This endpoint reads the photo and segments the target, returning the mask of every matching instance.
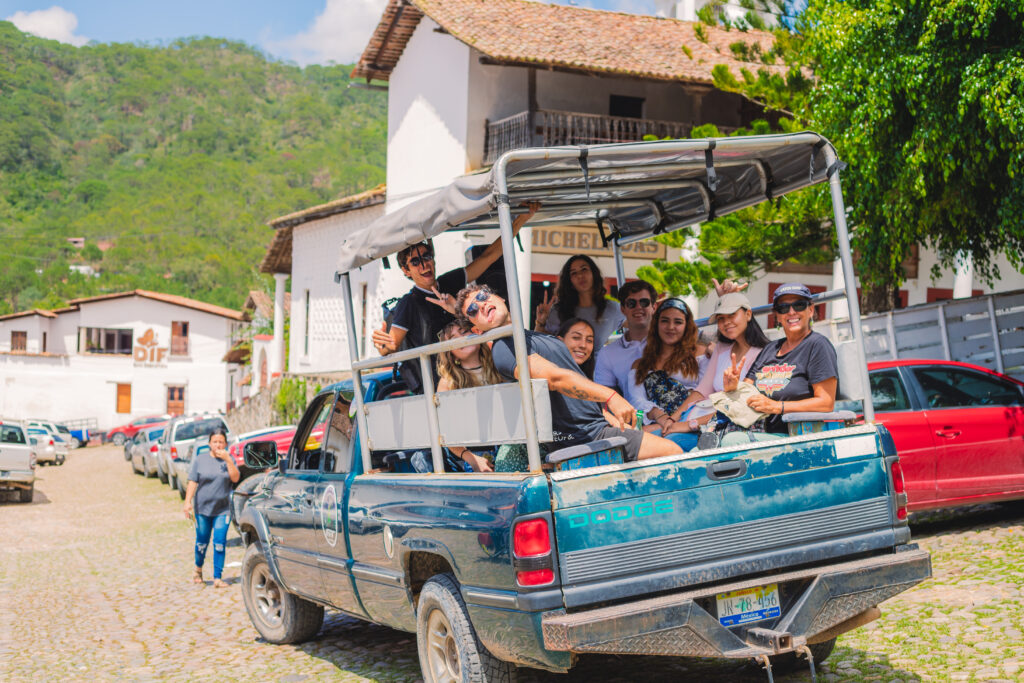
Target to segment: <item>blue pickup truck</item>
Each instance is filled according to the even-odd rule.
[[[512,324],[476,337],[480,343],[510,335],[524,354],[522,309],[513,262],[510,199],[547,198],[538,220],[579,220],[579,215],[596,215],[616,232],[608,239],[618,257],[620,242],[661,232],[658,221],[694,222],[825,180],[831,180],[848,283],[854,283],[833,149],[813,132],[795,135],[614,145],[513,151],[501,158],[487,178],[460,179],[449,188],[382,219],[342,248],[338,275],[346,304],[353,378],[322,390],[310,403],[284,459],[271,442],[249,444],[244,455],[250,468],[270,468],[237,519],[246,547],[242,570],[243,598],[254,627],[271,643],[288,643],[313,638],[321,626],[324,607],[416,634],[424,681],[513,681],[519,666],[565,673],[585,653],[608,653],[756,659],[764,668],[814,664],[828,657],[838,635],[877,618],[880,603],[931,576],[930,555],[911,544],[899,459],[887,430],[872,420],[855,298],[848,296],[854,338],[839,347],[841,386],[865,402],[863,422],[830,414],[803,416],[790,437],[625,463],[619,443],[609,440],[542,454],[537,444],[551,440],[547,384],[522,371],[518,382],[434,394],[428,358],[467,338],[396,353],[387,359],[359,359],[348,271],[405,245],[441,230],[482,226],[496,214],[504,243]],[[528,445],[530,472],[472,474],[446,466],[444,444],[478,446],[519,442]],[[425,393],[413,397],[397,375],[379,368],[419,358]]]

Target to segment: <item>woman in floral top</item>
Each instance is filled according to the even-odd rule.
[[[683,403],[701,378],[701,369],[696,358],[698,333],[692,313],[681,298],[668,298],[658,306],[647,339],[644,351],[631,370],[626,395],[627,400],[639,409],[644,410],[645,430],[664,432],[672,423],[672,415]],[[680,444],[684,449],[695,444]]]

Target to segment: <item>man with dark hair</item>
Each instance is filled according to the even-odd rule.
[[[598,351],[594,372],[594,381],[623,394],[627,388],[629,371],[634,362],[639,359],[645,346],[648,332],[656,305],[657,293],[651,284],[641,279],[625,283],[618,291],[621,312],[626,318],[625,329],[621,337],[612,341]]]
[[[397,259],[403,274],[413,281],[414,287],[396,303],[390,325],[386,322],[372,333],[372,342],[382,357],[403,349],[413,348],[437,342],[439,332],[455,318],[443,307],[446,300],[479,276],[502,255],[502,247],[499,237],[483,253],[466,266],[435,276],[434,250],[431,241],[414,244],[398,252]],[[400,372],[411,392],[420,393],[422,389],[418,360],[401,364]],[[518,215],[513,224],[513,234],[517,234],[519,230],[540,208],[539,204],[531,203],[525,213]]]
[[[682,453],[681,449],[673,442],[635,428],[636,414],[634,407],[618,393],[589,380],[580,370],[564,343],[556,337],[525,329],[529,372],[532,378],[548,380],[554,444],[546,444],[546,448],[560,448],[618,436],[626,438],[625,458],[629,461]],[[484,286],[470,285],[459,292],[455,310],[471,324],[475,333],[482,333],[510,323],[511,317],[504,301]],[[506,337],[493,342],[492,357],[499,374],[512,381],[519,378],[512,337]]]

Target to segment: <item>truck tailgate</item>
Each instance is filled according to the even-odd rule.
[[[552,473],[552,503],[560,575],[567,608],[714,582],[893,547],[910,539],[905,524],[897,528],[891,481],[881,439],[872,425],[772,442],[751,443],[749,448],[707,451],[645,462]]]

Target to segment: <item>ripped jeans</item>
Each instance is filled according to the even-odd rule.
[[[215,580],[221,578],[224,563],[226,539],[229,525],[230,512],[219,515],[211,516],[195,514],[196,526],[195,565],[198,569],[203,566],[207,549],[212,533],[213,537],[213,576]]]

